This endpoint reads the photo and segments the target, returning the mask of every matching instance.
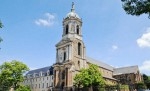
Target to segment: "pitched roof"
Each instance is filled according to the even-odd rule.
[[[107,76],[103,76],[103,78],[106,78],[112,80],[116,80],[116,81],[118,80],[112,77]]]
[[[25,75],[37,73],[39,74],[40,72],[45,73],[47,73],[48,69],[50,71],[50,75],[54,74],[53,73],[53,67],[52,66],[49,66],[45,67],[33,70],[31,70]]]
[[[87,62],[95,64],[103,68],[113,71],[114,67],[111,66],[105,63],[104,63],[101,61],[96,60],[89,57],[86,57]]]
[[[60,45],[68,43],[72,41],[71,39],[67,38],[65,39],[63,39],[60,41],[55,45],[56,47]]]
[[[133,73],[137,73],[139,70],[137,65],[133,66],[131,66],[125,67],[115,68],[113,74],[114,75],[126,74]]]

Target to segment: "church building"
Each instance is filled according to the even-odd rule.
[[[53,89],[53,91],[61,91],[63,88],[63,91],[69,91],[73,88],[74,78],[81,68],[88,68],[88,65],[91,64],[95,64],[99,66],[99,69],[106,83],[110,85],[114,85],[119,83],[122,84],[128,84],[132,85],[138,82],[142,81],[141,75],[139,69],[137,65],[133,66],[124,67],[118,68],[113,67],[107,64],[102,62],[86,56],[86,47],[83,40],[82,39],[82,20],[79,16],[75,11],[75,7],[73,2],[71,10],[66,16],[63,20],[62,38],[61,39],[56,45],[56,63],[48,68],[46,67],[40,69],[34,70],[29,71],[26,75],[26,79],[24,82],[24,84],[29,85],[32,87],[32,91],[48,91]]]
[[[105,80],[107,84],[114,85],[118,83],[119,82],[134,84],[134,83],[139,82],[142,80],[141,76],[139,72],[138,66],[132,66],[119,68],[115,68],[111,66],[100,61],[95,60],[92,58],[86,56],[86,48],[83,40],[82,39],[82,20],[79,16],[75,11],[74,3],[73,2],[71,10],[66,16],[63,20],[63,31],[62,38],[56,45],[56,62],[54,66],[54,89],[64,89],[68,90],[72,88],[74,81],[75,80],[73,80],[76,74],[80,72],[78,71],[82,68],[87,68],[90,63],[98,65],[103,77]]]

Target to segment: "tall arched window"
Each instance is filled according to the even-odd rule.
[[[76,26],[77,32],[78,35],[79,33],[79,25]]]
[[[78,43],[78,55],[81,55],[81,43]]]
[[[66,52],[64,52],[64,56],[63,61],[67,60],[66,59]]]
[[[66,25],[66,34],[68,34],[69,27],[70,26]]]

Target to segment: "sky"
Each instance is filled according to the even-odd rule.
[[[70,11],[72,2],[76,3],[75,4],[75,11],[82,19],[83,24],[82,29],[83,40],[85,44],[86,48],[86,55],[93,58],[108,64],[114,67],[123,67],[127,66],[138,65],[140,72],[145,74],[150,75],[150,20],[146,14],[139,16],[132,16],[127,14],[123,9],[121,0],[56,0],[12,0],[14,1],[6,0],[0,0],[0,19],[4,26],[0,31],[0,35],[3,39],[3,42],[0,43],[0,64],[4,63],[3,62],[15,60],[21,61],[28,65],[29,69],[34,69],[52,65],[56,62],[56,49],[55,45],[61,40],[62,36],[62,32],[63,28],[62,23],[63,20]]]

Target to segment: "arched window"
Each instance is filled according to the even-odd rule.
[[[81,55],[81,43],[78,43],[78,55]]]
[[[66,34],[68,34],[69,27],[70,26],[66,25]]]
[[[77,34],[79,34],[79,26],[78,24],[76,28],[77,30]]]
[[[80,69],[80,61],[78,61],[78,66]]]
[[[64,56],[63,61],[67,60],[66,59],[66,52],[64,52]]]

